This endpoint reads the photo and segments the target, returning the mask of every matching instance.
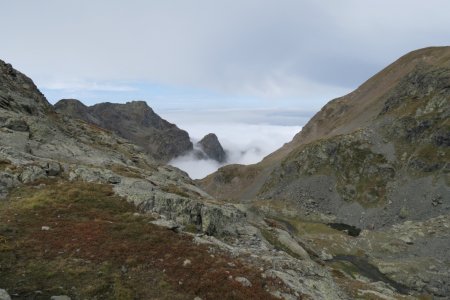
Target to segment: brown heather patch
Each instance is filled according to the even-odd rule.
[[[265,287],[280,288],[275,281],[262,278],[259,270],[241,261],[234,259],[216,249],[213,256],[207,246],[195,245],[190,236],[173,232],[149,223],[150,218],[142,215],[134,215],[134,206],[114,195],[110,186],[76,182],[55,182],[47,181],[44,186],[24,186],[12,191],[7,201],[0,203],[0,286],[8,290],[15,300],[24,298],[47,299],[52,295],[66,294],[75,299],[173,299],[192,299],[196,296],[206,299],[275,299],[265,291]],[[254,285],[248,289],[228,277],[245,276]],[[191,264],[183,267],[183,261],[190,259]],[[42,226],[50,226],[50,231],[41,230]]]
[[[141,179],[145,177],[137,170],[136,169],[121,165],[115,164],[111,166],[111,170],[116,173],[122,176],[132,178],[137,178]]]
[[[10,161],[6,159],[0,159],[0,171],[3,170],[4,170],[8,167],[11,167],[12,166],[11,161]]]

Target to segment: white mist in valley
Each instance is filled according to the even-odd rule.
[[[217,170],[221,166],[229,164],[251,164],[259,162],[266,156],[279,148],[285,143],[291,141],[295,134],[301,130],[301,126],[268,125],[256,124],[232,123],[233,124],[221,123],[214,124],[210,123],[186,123],[179,127],[188,131],[194,145],[205,135],[209,133],[215,133],[227,154],[227,161],[221,164],[214,160],[208,159],[199,159],[192,152],[180,157],[173,159],[169,164],[178,168],[188,173],[192,179],[197,179],[203,178]]]

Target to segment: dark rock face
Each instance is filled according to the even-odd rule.
[[[51,106],[30,78],[16,70],[11,65],[0,60],[0,108],[10,111],[24,113],[28,115],[39,115],[53,110]]]
[[[193,149],[188,133],[163,119],[158,115],[143,101],[135,101],[124,104],[102,103],[87,107],[78,100],[70,99],[64,99],[55,104],[56,111],[74,118],[80,119],[116,133],[120,136],[129,140],[142,147],[152,156],[157,160],[162,162],[166,162],[173,158]]]
[[[93,114],[91,114],[89,107],[88,107],[78,100],[76,99],[62,99],[55,104],[54,107],[57,112],[60,112],[85,121],[90,123],[99,124],[100,122],[97,117],[96,119]]]
[[[209,158],[213,159],[221,163],[226,161],[226,154],[216,135],[213,133],[209,133],[198,142],[198,144]]]

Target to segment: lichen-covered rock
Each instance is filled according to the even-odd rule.
[[[47,164],[46,162],[45,169],[48,176],[57,176],[61,174],[62,170],[61,165],[57,162],[48,162]]]
[[[51,106],[45,98],[43,94],[39,91],[31,79],[15,69],[10,65],[1,60],[0,61],[0,109],[21,113],[28,115],[40,115],[49,112],[53,110]]]
[[[11,300],[11,298],[9,294],[8,294],[6,290],[2,289],[0,289],[0,300]]]
[[[308,254],[289,233],[283,230],[277,229],[275,229],[276,234],[277,236],[276,237],[280,243],[290,251],[295,254],[298,258],[306,260],[310,258]]]
[[[121,179],[120,176],[116,175],[111,171],[107,169],[96,168],[90,167],[78,167],[69,172],[69,180],[81,180],[89,182],[110,183],[120,183]]]
[[[114,189],[117,193],[136,205],[140,210],[155,212],[164,216],[182,225],[196,225],[205,233],[211,235],[220,235],[235,234],[238,227],[242,225],[245,220],[245,213],[231,205],[217,205],[204,200],[198,200],[194,197],[190,198],[188,193],[196,194],[196,189],[190,190],[191,185],[185,185],[187,191],[183,192],[176,190],[172,192],[164,187],[164,183],[158,185],[149,181],[141,179],[137,179],[123,178],[122,182],[116,185]]]
[[[7,196],[8,192],[9,189],[18,185],[20,182],[15,174],[7,172],[0,172],[0,199],[1,199]]]
[[[24,167],[24,170],[20,173],[19,178],[22,183],[28,183],[36,181],[38,179],[45,178],[47,175],[46,171],[41,167],[37,165],[29,165]]]
[[[25,120],[19,119],[11,119],[11,118],[7,120],[4,126],[6,128],[16,131],[27,132],[29,131],[29,127]]]

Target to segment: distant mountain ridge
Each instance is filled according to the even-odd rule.
[[[166,163],[175,158],[184,155],[193,151],[197,154],[201,155],[199,159],[207,158],[215,160],[221,163],[225,162],[226,155],[216,135],[212,134],[207,135],[197,144],[203,151],[194,151],[193,146],[188,133],[162,118],[152,110],[145,101],[133,101],[122,104],[105,102],[96,104],[91,106],[87,106],[77,99],[62,99],[54,105],[55,110],[61,114],[90,123],[94,124],[100,127],[114,132],[120,136],[127,139],[140,146],[152,157],[159,162]]]
[[[122,137],[132,141],[143,148],[149,154],[157,160],[163,162],[167,162],[176,157],[184,154],[193,149],[193,145],[187,132],[178,128],[175,124],[170,123],[159,116],[149,107],[145,101],[134,101],[123,104],[109,103],[102,103],[91,106],[86,106],[78,100],[74,99],[62,99],[54,105],[56,112],[91,123],[112,131]]]

